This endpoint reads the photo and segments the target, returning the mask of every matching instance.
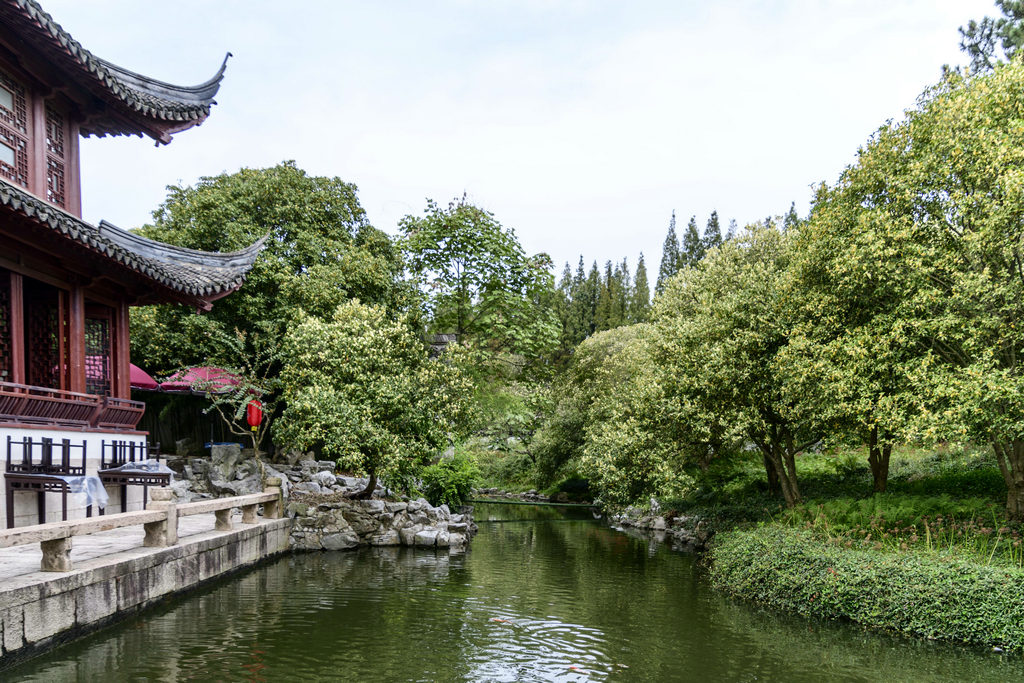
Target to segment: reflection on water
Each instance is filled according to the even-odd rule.
[[[709,591],[693,557],[610,529],[593,520],[588,510],[487,504],[476,508],[481,530],[464,556],[397,548],[291,556],[161,607],[3,673],[3,680],[52,681],[728,681],[782,680],[789,681],[1002,681],[1024,679],[1024,659],[869,633],[853,627],[789,617],[734,603]]]

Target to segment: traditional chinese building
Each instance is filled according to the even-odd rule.
[[[102,60],[86,50],[32,0],[0,0],[0,448],[6,458],[8,475],[26,453],[35,458],[31,444],[48,442],[47,457],[68,460],[66,442],[82,449],[70,451],[73,465],[81,460],[90,475],[98,468],[105,449],[115,441],[143,446],[147,434],[135,430],[145,405],[130,399],[129,306],[158,303],[179,303],[207,311],[216,300],[240,287],[262,244],[234,253],[208,253],[160,244],[103,222],[95,226],[81,220],[79,140],[82,136],[139,135],[167,145],[175,134],[202,123],[209,114],[224,74],[226,61],[207,82],[187,88],[157,81]],[[34,495],[19,492],[13,514],[19,525],[33,522],[47,499],[46,520],[60,519],[67,508],[57,493]]]

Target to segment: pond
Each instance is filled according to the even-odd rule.
[[[731,600],[708,589],[697,557],[608,528],[584,510],[481,503],[475,510],[480,531],[467,554],[392,548],[289,556],[164,604],[0,674],[4,681],[633,681],[1024,681],[1024,658],[865,632],[851,625],[820,622],[773,613]]]

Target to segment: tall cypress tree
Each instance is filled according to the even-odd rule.
[[[613,277],[612,263],[609,259],[606,263],[604,274],[600,282],[598,298],[594,319],[595,327],[595,331],[603,331],[611,328],[614,314],[613,309],[612,281]]]
[[[680,246],[676,231],[676,220],[675,211],[673,210],[670,221],[669,229],[664,242],[662,256],[655,288],[656,293],[660,294],[663,290],[666,282],[678,272],[680,257]]]
[[[697,225],[695,216],[692,216],[688,223],[687,228],[681,243],[680,254],[679,269],[696,265],[703,258],[705,251]]]
[[[725,240],[730,240],[736,237],[738,229],[737,221],[734,219],[730,219],[727,231],[725,236]]]
[[[613,295],[613,327],[629,324],[628,316],[632,285],[630,273],[627,259],[624,258],[621,264],[616,267],[615,276],[615,286],[612,291]]]
[[[556,301],[556,310],[562,327],[561,340],[561,345],[564,350],[575,346],[574,339],[573,282],[572,272],[568,262],[566,262],[561,279],[559,282]]]
[[[649,316],[650,304],[650,293],[646,268],[643,253],[639,257],[629,304],[629,323],[636,323],[646,322]]]
[[[583,293],[583,299],[585,315],[584,322],[585,336],[589,336],[596,331],[596,313],[601,290],[601,275],[596,261],[594,261],[584,284]]]
[[[721,245],[723,241],[718,214],[713,210],[707,223],[702,237],[702,241],[705,254],[709,251]]]
[[[800,220],[795,208],[795,202],[792,202],[789,210],[783,220],[783,229],[786,230],[797,227],[800,222]]]

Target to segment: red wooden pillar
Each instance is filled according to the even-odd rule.
[[[37,90],[30,95],[31,99],[29,104],[30,128],[30,148],[31,160],[29,164],[29,190],[38,197],[45,200],[47,196],[46,124],[46,118],[44,94]]]
[[[68,328],[67,335],[68,343],[69,391],[85,393],[86,389],[85,342],[85,312],[84,289],[80,284],[72,284],[69,297]]]
[[[114,357],[112,361],[115,381],[112,387],[112,395],[118,398],[129,399],[131,390],[130,379],[130,350],[129,327],[129,308],[127,302],[121,301],[114,310],[113,322],[114,326],[113,335],[113,351]]]
[[[18,273],[10,272],[10,329],[11,369],[8,381],[21,384],[26,383],[25,354],[24,309],[23,276]]]
[[[76,216],[81,217],[80,147],[80,126],[77,122],[71,121],[68,126],[68,135],[65,142],[67,149],[65,162],[65,198],[66,210]]]

